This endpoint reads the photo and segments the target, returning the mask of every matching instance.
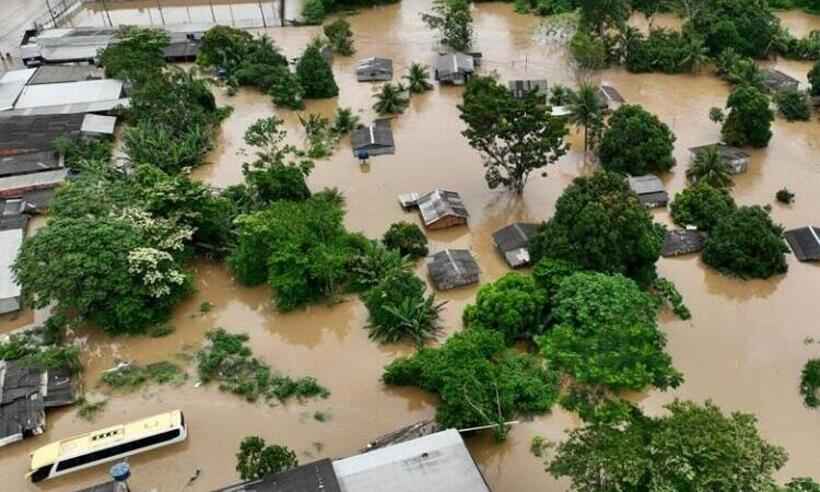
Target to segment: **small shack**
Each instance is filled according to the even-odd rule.
[[[530,240],[535,236],[539,228],[539,224],[531,223],[514,223],[503,228],[497,231],[493,234],[493,240],[496,247],[503,256],[510,267],[515,268],[521,267],[530,263],[529,244]]]
[[[739,148],[726,145],[722,143],[714,143],[690,148],[690,161],[694,162],[698,155],[710,149],[716,148],[722,160],[730,169],[731,174],[738,175],[747,171],[750,159],[750,155]]]
[[[698,252],[704,249],[705,241],[705,234],[695,229],[683,229],[668,231],[666,232],[662,249],[662,256],[667,257],[672,257],[690,254]]]
[[[514,98],[519,99],[524,99],[529,94],[534,92],[538,96],[546,101],[549,95],[547,80],[541,79],[534,80],[516,80],[508,82],[509,88]]]
[[[601,106],[604,111],[615,111],[627,102],[615,87],[608,85],[600,85],[598,95]]]
[[[783,234],[795,255],[800,262],[820,261],[820,228],[813,226],[808,226],[787,231]]]
[[[437,55],[434,65],[434,79],[443,84],[464,85],[469,79],[475,71],[475,60],[473,56],[463,53],[449,53]]]
[[[787,90],[798,90],[800,83],[798,80],[779,70],[770,68],[762,71],[763,77],[763,85],[772,92],[781,92]]]
[[[377,119],[371,125],[360,127],[353,131],[351,138],[352,148],[354,157],[361,158],[363,154],[370,156],[393,154],[395,153],[395,143],[393,134],[391,124],[389,119]]]
[[[439,189],[436,189],[418,198],[416,205],[419,209],[422,221],[426,228],[431,229],[442,229],[467,224],[469,214],[460,196],[457,192]]]
[[[83,122],[81,128],[81,134],[85,136],[92,137],[110,136],[114,134],[117,118],[114,116],[110,116],[90,114],[86,114],[83,119]]]
[[[628,183],[631,190],[637,194],[641,204],[648,208],[654,208],[665,207],[669,201],[669,195],[665,190],[662,182],[656,175],[644,175],[646,176],[628,177]]]
[[[458,249],[447,249],[431,255],[427,261],[427,266],[429,274],[433,284],[437,290],[447,290],[477,283],[479,282],[480,269],[472,255],[468,250]]]
[[[391,59],[375,57],[372,57],[361,60],[356,67],[356,74],[358,82],[381,81],[390,81],[393,77],[393,62]]]

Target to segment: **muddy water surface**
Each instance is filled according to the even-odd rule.
[[[249,333],[254,352],[277,369],[295,376],[314,375],[333,392],[330,399],[273,407],[245,403],[212,387],[195,387],[195,375],[179,388],[154,387],[132,395],[112,397],[107,408],[92,425],[78,418],[74,409],[50,413],[47,434],[0,450],[0,472],[10,490],[37,490],[22,479],[29,451],[54,439],[180,407],[190,422],[191,438],[184,445],[134,458],[134,490],[179,491],[198,468],[203,475],[187,490],[204,491],[235,481],[234,454],[243,435],[257,434],[297,450],[301,460],[349,455],[376,435],[434,414],[435,399],[418,391],[387,388],[379,382],[382,366],[394,358],[412,351],[410,346],[378,346],[366,339],[366,309],[354,299],[282,316],[270,307],[268,290],[238,287],[223,266],[202,262],[195,264],[199,292],[178,309],[172,322],[177,331],[167,338],[108,338],[88,330],[76,334],[87,346],[86,386],[94,392],[100,373],[120,359],[148,362],[166,359],[182,359],[198,347],[206,331],[215,327]],[[725,409],[756,413],[766,439],[786,447],[792,457],[779,477],[812,476],[820,480],[820,413],[803,408],[797,389],[800,369],[808,358],[820,355],[820,344],[804,344],[805,337],[820,337],[817,321],[820,311],[814,295],[820,268],[789,259],[789,275],[766,281],[741,282],[715,274],[694,257],[660,261],[659,270],[678,285],[695,317],[686,323],[665,315],[661,319],[675,364],[687,378],[676,392],[633,395],[649,413],[662,413],[662,406],[676,397],[702,401],[710,398]],[[551,216],[555,200],[574,177],[592,171],[575,149],[550,169],[548,177],[533,176],[522,198],[486,189],[480,157],[466,144],[458,116],[461,88],[438,88],[413,100],[408,111],[393,121],[398,154],[373,158],[366,169],[360,168],[345,140],[332,158],[318,163],[310,179],[311,188],[337,187],[347,195],[347,227],[376,238],[395,220],[419,220],[398,208],[396,194],[441,186],[460,191],[471,214],[470,227],[430,233],[432,251],[447,247],[471,248],[482,266],[483,282],[491,281],[508,271],[489,242],[492,232],[511,221],[541,221]],[[793,124],[777,119],[771,147],[754,152],[749,172],[737,178],[734,195],[743,204],[774,203],[774,193],[785,185],[798,195],[793,206],[772,205],[774,217],[789,228],[817,222],[819,205],[816,190],[820,176],[820,126],[816,121]],[[368,10],[351,18],[358,52],[353,58],[336,58],[333,68],[342,93],[339,99],[310,103],[306,111],[331,116],[337,106],[352,107],[366,123],[374,117],[370,108],[375,85],[356,83],[353,71],[356,59],[373,55],[393,58],[398,76],[414,61],[429,63],[434,55],[434,38],[420,22],[419,13],[431,4],[427,0]],[[680,165],[663,178],[671,192],[682,190],[689,147],[717,141],[720,129],[708,120],[709,107],[724,105],[729,88],[708,73],[684,76],[636,75],[613,69],[596,77],[617,86],[628,101],[642,104],[668,124],[678,137],[675,154]],[[515,15],[508,4],[480,4],[475,13],[478,48],[484,55],[484,71],[497,71],[501,78],[541,78],[572,85],[576,79],[559,50],[533,40],[537,19]],[[558,409],[551,415],[515,426],[509,440],[499,446],[488,436],[476,436],[467,442],[496,492],[532,490],[565,491],[568,485],[549,478],[527,448],[536,433],[556,441],[578,421]],[[219,136],[219,146],[194,176],[219,187],[241,182],[241,163],[247,159],[241,136],[252,122],[275,112],[268,97],[249,90],[229,99],[216,88],[220,102],[236,107]],[[318,30],[286,28],[268,31],[288,56],[296,56]],[[445,292],[447,333],[458,331],[463,307],[474,299],[476,288]],[[102,467],[46,483],[45,491],[71,491],[106,478]],[[789,12],[782,17],[797,32],[818,25],[817,18]],[[278,112],[288,126],[290,141],[299,144],[303,136],[293,112]],[[808,63],[776,62],[780,68],[805,82]],[[312,417],[315,411],[329,412],[331,419],[323,424]],[[207,300],[216,306],[203,316],[198,306]],[[581,147],[581,135],[573,131],[570,140],[576,150]],[[668,212],[657,211],[656,220],[669,224]]]

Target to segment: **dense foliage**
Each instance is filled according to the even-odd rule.
[[[403,77],[407,82],[407,89],[412,94],[420,94],[433,89],[433,85],[429,81],[430,75],[427,67],[418,63],[412,63],[409,68],[407,74]]]
[[[330,46],[334,52],[346,56],[354,55],[355,51],[353,44],[353,33],[349,22],[344,19],[337,19],[337,20],[323,27],[323,31],[328,40]]]
[[[672,367],[671,358],[665,351],[666,338],[656,325],[658,305],[654,298],[641,290],[635,282],[619,275],[612,276],[599,273],[577,273],[563,280],[554,299],[551,317],[554,326],[538,340],[542,353],[552,366],[570,374],[579,383],[605,386],[613,390],[627,389],[640,390],[650,385],[662,389],[677,387],[683,380],[682,375]]]
[[[408,106],[410,101],[406,94],[406,89],[400,84],[386,83],[381,86],[380,92],[375,95],[376,102],[371,107],[380,115],[402,114]]]
[[[257,436],[247,436],[240,442],[240,449],[236,456],[237,461],[236,468],[242,480],[257,480],[267,475],[286,471],[299,465],[296,454],[285,446],[275,445],[267,445],[264,439]]]
[[[702,39],[690,31],[680,32],[662,28],[650,30],[649,36],[645,38],[641,33],[637,33],[629,38],[625,51],[624,64],[629,71],[637,73],[649,72],[678,73],[686,73],[694,71],[704,60],[704,49]]]
[[[653,222],[651,214],[639,202],[636,195],[630,190],[623,177],[614,173],[600,172],[592,176],[576,178],[571,186],[566,188],[556,203],[555,214],[541,229],[530,245],[530,253],[534,261],[547,257],[568,261],[586,270],[593,270],[608,273],[621,273],[643,284],[649,284],[655,278],[655,263],[660,256],[664,235],[663,227]]]
[[[820,359],[810,359],[804,366],[801,373],[800,386],[800,392],[803,397],[805,403],[808,407],[813,408],[820,406],[820,398],[817,391],[820,390]]]
[[[463,316],[465,326],[472,328],[483,328],[502,332],[507,342],[511,343],[520,339],[530,339],[545,332],[549,303],[547,291],[538,287],[532,276],[511,272],[492,283],[484,285],[478,291],[475,304],[467,307]]]
[[[508,89],[491,77],[474,77],[468,82],[463,101],[459,107],[461,118],[468,127],[462,132],[472,147],[479,151],[484,159],[487,183],[491,189],[502,186],[521,194],[531,173],[557,161],[568,150],[563,138],[569,133],[563,119],[551,116],[551,110],[534,92],[521,99],[516,99]]]
[[[165,64],[164,48],[168,46],[170,39],[165,31],[153,28],[143,28],[131,26],[124,26],[119,28],[115,36],[115,41],[99,53],[99,64],[105,68],[105,77],[130,81],[138,85],[149,78],[156,76]]]
[[[638,415],[613,424],[589,424],[569,432],[567,440],[559,445],[555,456],[548,465],[547,471],[557,478],[570,478],[573,492],[599,492],[605,490],[638,490],[650,492],[686,491],[758,491],[777,490],[773,475],[786,463],[787,455],[783,448],[767,443],[758,433],[755,416],[738,412],[726,416],[711,401],[701,405],[691,402],[676,401],[667,405],[668,415],[653,417]]]
[[[385,383],[393,385],[416,386],[439,395],[440,399],[435,418],[445,428],[466,428],[479,425],[500,424],[522,414],[541,414],[549,411],[558,398],[558,376],[547,370],[540,359],[507,348],[502,333],[476,328],[456,333],[438,348],[423,348],[412,356],[397,359],[386,367],[383,377]],[[499,426],[502,436],[504,428]]]
[[[614,112],[608,121],[608,129],[604,132],[599,151],[599,156],[603,167],[608,170],[636,176],[669,171],[676,164],[672,154],[676,138],[666,124],[638,105],[624,105]]]
[[[814,65],[807,75],[810,87],[810,96],[820,96],[820,59]]]
[[[424,257],[428,255],[428,240],[424,233],[418,225],[405,222],[399,222],[391,225],[384,235],[382,241],[387,248],[398,250],[402,256],[406,256],[412,259]]]
[[[794,200],[796,195],[790,191],[786,187],[777,191],[775,195],[777,202],[787,205],[791,204]]]
[[[719,220],[731,214],[737,206],[730,194],[723,190],[717,189],[704,182],[700,182],[694,186],[685,189],[676,195],[670,207],[672,219],[679,226],[684,227],[692,225],[705,232],[711,231],[717,224]]]
[[[296,76],[300,84],[304,91],[304,97],[308,99],[316,99],[329,98],[337,96],[339,92],[331,67],[327,60],[321,55],[320,45],[316,42],[311,42],[307,47],[297,63],[296,70]]]
[[[731,48],[742,55],[757,58],[764,58],[769,52],[780,30],[779,20],[772,12],[765,0],[713,0],[706,2],[696,2],[698,7],[693,13],[688,27],[703,36],[706,48],[711,56],[718,56],[724,49]]]
[[[797,89],[786,89],[775,94],[774,100],[781,115],[788,121],[808,121],[811,116],[811,112],[808,97],[805,93]]]
[[[785,257],[789,250],[783,238],[783,228],[771,220],[768,210],[758,206],[748,207],[744,206],[721,218],[706,240],[703,258],[705,263],[724,273],[742,278],[768,278],[774,275],[786,273],[788,268]]]
[[[442,43],[457,51],[463,51],[471,48],[473,33],[473,20],[470,11],[470,2],[466,0],[434,0],[433,7],[434,15],[424,15],[423,18],[430,28],[437,30],[441,38]]]
[[[690,166],[686,171],[687,179],[692,183],[708,185],[718,190],[726,191],[734,185],[732,178],[732,170],[726,162],[717,147],[710,147],[699,152]]]
[[[729,96],[726,106],[730,111],[723,125],[721,131],[724,142],[730,145],[741,146],[766,147],[772,137],[771,126],[775,114],[770,108],[769,98],[759,90],[749,85],[740,85]]]

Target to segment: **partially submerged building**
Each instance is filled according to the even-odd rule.
[[[514,98],[518,99],[522,99],[531,93],[534,93],[546,101],[549,95],[547,80],[541,79],[537,79],[535,80],[513,80],[508,83],[509,88]]]
[[[434,79],[444,84],[464,85],[474,73],[476,69],[475,58],[471,55],[457,52],[438,55],[434,63]]]
[[[122,81],[113,79],[88,78],[92,72],[85,67],[55,67],[26,68],[7,72],[0,78],[0,117],[35,113],[46,107],[44,114],[60,114],[109,111],[118,105],[125,99]],[[101,104],[106,107],[102,108],[93,107]]]
[[[456,429],[450,429],[369,452],[333,461],[326,459],[300,466],[293,469],[221,489],[215,492],[454,492],[490,492],[490,489]]]
[[[68,370],[49,369],[12,361],[0,361],[0,447],[43,432],[46,425],[46,409],[73,404],[76,400],[72,378]]]
[[[493,234],[493,240],[496,247],[503,256],[512,269],[524,266],[530,263],[529,245],[530,241],[537,233],[540,224],[530,223],[514,223],[503,228],[497,231]]]
[[[479,282],[480,270],[478,264],[472,255],[468,250],[456,249],[447,249],[434,254],[427,259],[427,266],[430,277],[433,284],[437,290],[446,290],[471,285]]]
[[[666,232],[662,249],[662,256],[667,257],[672,257],[689,254],[696,253],[704,249],[705,243],[705,234],[695,229],[687,229],[670,230]]]
[[[800,228],[787,231],[783,234],[798,260],[803,262],[814,261],[820,261],[820,227],[810,226]]]
[[[351,137],[352,150],[355,157],[361,158],[380,155],[395,154],[395,144],[390,119],[376,119],[371,125],[359,127],[352,132]]]
[[[640,203],[646,207],[651,208],[665,207],[669,201],[669,196],[664,187],[660,179],[654,175],[644,175],[646,176],[630,177],[627,178],[630,189],[637,194]]]
[[[608,85],[601,85],[599,88],[598,98],[602,108],[605,111],[615,111],[627,102],[615,87]]]
[[[763,84],[766,88],[775,93],[787,90],[796,90],[799,88],[800,82],[796,79],[781,71],[776,69],[769,68],[762,70],[763,78]]]
[[[726,145],[722,143],[714,143],[690,148],[690,159],[692,162],[702,153],[710,149],[717,149],[722,161],[729,167],[731,173],[735,175],[743,173],[747,171],[750,159],[750,155],[739,148]]]
[[[361,60],[356,67],[356,74],[358,82],[381,81],[390,81],[393,77],[393,62],[391,59],[375,57],[372,57]]]
[[[9,219],[0,221],[0,315],[18,311],[22,306],[22,294],[20,285],[16,281],[12,270],[12,266],[23,243],[26,223],[25,216],[19,213]]]
[[[460,196],[457,192],[439,189],[434,190],[421,196],[416,200],[415,204],[419,209],[422,221],[426,228],[431,229],[442,229],[466,224],[469,218],[469,214]]]

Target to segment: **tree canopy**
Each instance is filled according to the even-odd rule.
[[[718,56],[724,49],[731,48],[742,55],[757,58],[764,58],[771,49],[774,41],[780,30],[779,20],[773,13],[765,0],[714,0],[706,2],[699,2],[699,7],[693,14],[685,28],[690,28],[702,35],[711,56]]]
[[[286,447],[278,445],[267,445],[264,439],[257,436],[247,436],[240,442],[240,449],[236,456],[237,461],[236,468],[242,480],[256,480],[270,474],[282,472],[295,467],[299,464],[295,453]]]
[[[434,15],[428,15],[423,17],[428,26],[439,31],[442,43],[457,51],[464,51],[470,48],[472,44],[473,30],[472,24],[473,20],[470,11],[470,2],[466,0],[434,0],[433,7]]]
[[[427,256],[428,252],[428,240],[424,233],[418,225],[405,222],[398,222],[391,225],[385,233],[382,240],[385,246],[391,249],[398,250],[402,256],[406,256],[415,259]]]
[[[539,288],[531,276],[511,272],[492,283],[484,285],[478,291],[475,304],[467,307],[463,316],[465,326],[472,328],[479,327],[499,331],[504,334],[508,344],[523,338],[530,338],[542,334],[546,328],[546,321],[549,301],[546,290]]]
[[[675,223],[682,227],[692,225],[696,226],[699,230],[708,232],[714,228],[721,219],[733,213],[736,206],[734,200],[728,192],[714,188],[706,183],[700,183],[685,189],[676,195],[670,206],[671,216]]]
[[[168,34],[163,30],[152,28],[143,28],[131,26],[124,26],[119,28],[115,36],[116,42],[109,44],[100,54],[100,63],[105,69],[105,77],[131,81],[138,85],[147,79],[156,75],[165,65],[164,48],[168,46],[170,39]]]
[[[484,159],[487,183],[491,189],[502,186],[521,194],[531,173],[555,162],[568,151],[564,139],[568,132],[563,119],[551,116],[551,109],[533,92],[522,99],[516,99],[508,89],[491,77],[474,77],[468,82],[463,101],[459,107],[461,118],[468,127],[463,133],[472,147],[479,151]]]
[[[730,145],[739,146],[750,145],[754,147],[766,147],[772,137],[771,126],[775,114],[770,107],[770,102],[768,97],[756,88],[748,85],[739,85],[729,96],[726,106],[729,111],[721,131],[724,142]]]
[[[624,105],[614,112],[608,121],[608,127],[603,136],[599,151],[599,156],[603,167],[608,170],[636,176],[669,171],[676,164],[672,154],[676,138],[666,124],[662,122],[655,116],[637,105]]]
[[[296,75],[299,82],[304,91],[304,97],[310,99],[319,99],[336,97],[339,92],[331,67],[327,61],[322,55],[320,49],[320,45],[315,42],[311,42],[307,47],[297,63],[296,70]]]

